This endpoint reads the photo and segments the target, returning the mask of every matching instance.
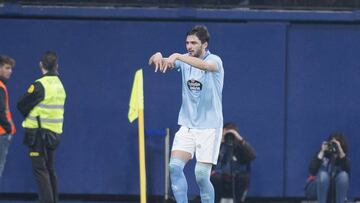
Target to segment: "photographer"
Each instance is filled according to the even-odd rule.
[[[334,202],[339,203],[343,203],[345,202],[349,185],[350,165],[347,154],[348,150],[346,140],[344,135],[340,133],[332,133],[327,140],[322,143],[319,151],[311,162],[309,168],[310,176],[308,177],[305,189],[306,196],[310,199],[317,199],[319,203]]]
[[[222,141],[220,149],[219,157],[217,165],[212,170],[211,180],[214,186],[215,192],[215,197],[216,203],[220,202],[222,197],[233,197],[235,202],[243,202],[245,198],[250,179],[250,164],[256,157],[255,151],[248,142],[245,141],[243,137],[239,133],[237,127],[234,123],[226,123],[223,128]]]

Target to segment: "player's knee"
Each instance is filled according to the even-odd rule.
[[[171,163],[169,163],[168,167],[169,165],[169,170],[170,174],[176,174],[182,171],[181,167],[175,164]]]
[[[195,170],[196,182],[199,184],[197,185],[202,185],[208,181],[210,177],[211,176],[208,176],[204,173],[201,171]]]
[[[195,169],[195,174],[196,180],[199,186],[206,184],[208,184],[210,180],[211,165],[209,164],[202,164],[197,163]]]
[[[170,175],[174,176],[179,175],[182,173],[185,163],[181,159],[175,158],[171,158],[169,164],[168,164]]]

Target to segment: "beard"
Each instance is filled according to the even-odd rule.
[[[196,57],[199,58],[201,56],[202,52],[201,50],[195,50],[191,52],[190,51],[188,52],[190,56]]]

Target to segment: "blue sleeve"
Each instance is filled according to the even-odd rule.
[[[222,67],[223,67],[222,64],[222,60],[220,59],[221,58],[215,55],[210,55],[208,59],[210,61],[212,61],[216,63],[217,67],[217,72],[221,71]]]
[[[176,59],[175,64],[174,70],[180,71],[181,69],[181,64],[184,63],[178,60],[177,61]]]

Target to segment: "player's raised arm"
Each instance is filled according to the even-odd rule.
[[[192,66],[193,67],[203,70],[212,71],[217,71],[218,69],[216,62],[214,62],[210,60],[205,61],[197,57],[191,56],[185,54],[181,54],[175,53],[171,55],[170,55],[168,59],[166,61],[166,67],[174,67],[176,59],[177,60],[179,60]]]
[[[156,73],[158,70],[163,71],[163,70],[166,66],[165,58],[163,58],[162,54],[160,52],[156,52],[156,53],[152,55],[149,59],[148,64],[154,66],[155,70]]]

